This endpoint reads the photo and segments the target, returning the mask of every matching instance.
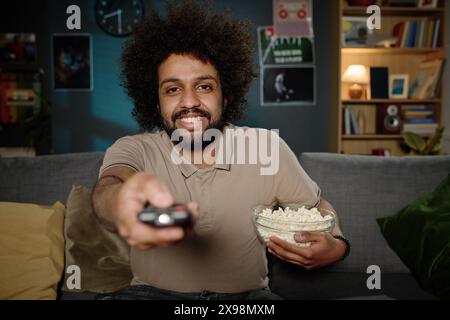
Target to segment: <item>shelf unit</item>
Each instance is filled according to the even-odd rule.
[[[43,75],[43,71],[34,65],[22,64],[24,65],[6,65],[0,65],[0,110],[2,113],[0,120],[0,157],[19,156],[32,156],[36,154],[36,150],[27,146],[27,142],[28,128],[25,122],[40,112],[41,108],[41,98],[36,93],[42,94]],[[7,101],[7,96],[10,91],[20,91],[33,92],[33,101]],[[4,113],[7,108],[7,120]]]
[[[401,134],[367,134],[351,135],[345,134],[344,111],[346,106],[362,108],[369,106],[376,107],[387,104],[406,105],[425,105],[433,109],[439,125],[443,126],[443,98],[444,90],[440,90],[441,96],[434,99],[419,100],[405,99],[389,99],[351,100],[348,95],[348,85],[341,82],[342,75],[349,65],[358,64],[368,66],[378,66],[389,67],[389,74],[410,74],[410,82],[414,77],[421,62],[437,58],[445,58],[445,38],[446,22],[445,11],[446,1],[439,1],[438,8],[381,7],[382,19],[382,30],[375,30],[375,34],[391,35],[394,26],[400,21],[439,18],[441,22],[437,48],[348,48],[342,46],[342,28],[341,24],[342,18],[346,16],[361,17],[370,17],[366,12],[366,7],[349,7],[346,0],[339,0],[334,8],[339,26],[332,36],[335,40],[334,49],[338,52],[337,65],[337,76],[332,77],[331,81],[337,81],[338,87],[330,91],[336,96],[337,104],[331,112],[331,118],[335,121],[329,125],[332,131],[330,138],[330,149],[334,152],[349,154],[356,154],[371,155],[374,149],[389,149],[391,155],[398,156],[406,155],[400,145],[403,139]],[[441,88],[445,87],[441,81]]]

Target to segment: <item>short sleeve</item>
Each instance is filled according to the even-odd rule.
[[[278,172],[274,175],[273,192],[279,205],[285,207],[296,204],[299,205],[312,206],[316,206],[320,203],[321,191],[316,182],[311,179],[301,166],[297,158],[284,140],[279,137],[279,151],[280,149],[279,158],[280,163]]]
[[[145,167],[144,162],[144,150],[141,142],[134,136],[129,136],[118,139],[112,146],[108,148],[105,154],[102,165],[100,169],[99,176],[100,177],[106,169],[116,166],[126,166],[138,172],[144,171]]]

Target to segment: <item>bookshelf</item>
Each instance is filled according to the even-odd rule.
[[[367,67],[388,67],[389,75],[408,74],[410,84],[419,72],[421,63],[438,59],[445,59],[446,5],[446,1],[439,1],[438,8],[386,7],[381,7],[382,21],[382,30],[374,30],[373,35],[379,39],[392,38],[394,28],[400,24],[409,25],[416,24],[417,33],[414,39],[414,45],[402,47],[402,42],[398,42],[395,47],[376,47],[372,45],[354,47],[350,44],[344,44],[343,35],[343,25],[344,17],[367,18],[366,7],[349,7],[346,0],[339,0],[334,8],[336,18],[340,26],[334,35],[335,41],[334,48],[337,52],[337,71],[338,75],[331,79],[338,82],[338,88],[332,90],[337,100],[337,104],[331,112],[331,119],[335,120],[330,125],[331,130],[330,139],[330,149],[336,153],[371,155],[378,150],[388,150],[390,155],[399,156],[405,155],[401,145],[403,138],[401,129],[397,132],[389,133],[380,128],[383,117],[381,109],[393,105],[397,106],[401,123],[409,123],[410,119],[406,119],[406,114],[415,112],[428,111],[432,114],[434,121],[433,125],[443,126],[444,85],[441,79],[434,96],[420,99],[413,99],[409,97],[398,99],[371,99],[370,82],[367,86],[368,90],[361,99],[352,99],[349,94],[350,84],[341,81],[344,73],[350,65],[363,65]],[[426,27],[439,25],[439,32],[431,33],[432,39],[427,38]],[[429,134],[421,132],[421,135],[428,136]],[[348,121],[355,126],[349,127]],[[353,114],[353,119],[346,113]],[[360,130],[355,132],[355,127]]]
[[[0,66],[0,157],[23,156],[32,156],[36,154],[36,150],[28,145],[30,122],[32,118],[37,116],[41,110],[41,101],[43,77],[43,71],[33,65],[23,64],[25,65],[5,64]]]

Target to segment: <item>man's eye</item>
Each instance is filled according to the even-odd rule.
[[[198,88],[200,91],[204,91],[208,92],[213,90],[211,89],[213,89],[211,85],[205,84],[201,84],[203,85],[199,85]]]
[[[179,90],[179,88],[175,87],[173,87],[166,90],[167,95],[168,94],[173,94],[178,92]]]

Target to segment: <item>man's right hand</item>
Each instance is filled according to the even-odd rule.
[[[164,208],[173,205],[174,200],[167,188],[160,180],[146,173],[140,172],[131,175],[122,183],[116,187],[119,188],[106,200],[114,202],[110,205],[112,217],[111,217],[120,235],[131,245],[143,250],[148,250],[157,246],[168,246],[181,240],[185,237],[188,230],[178,227],[157,228],[144,224],[138,220],[138,214],[143,211],[145,205],[149,203],[157,207]],[[193,214],[194,218],[198,217],[198,205],[193,202],[186,204]]]

